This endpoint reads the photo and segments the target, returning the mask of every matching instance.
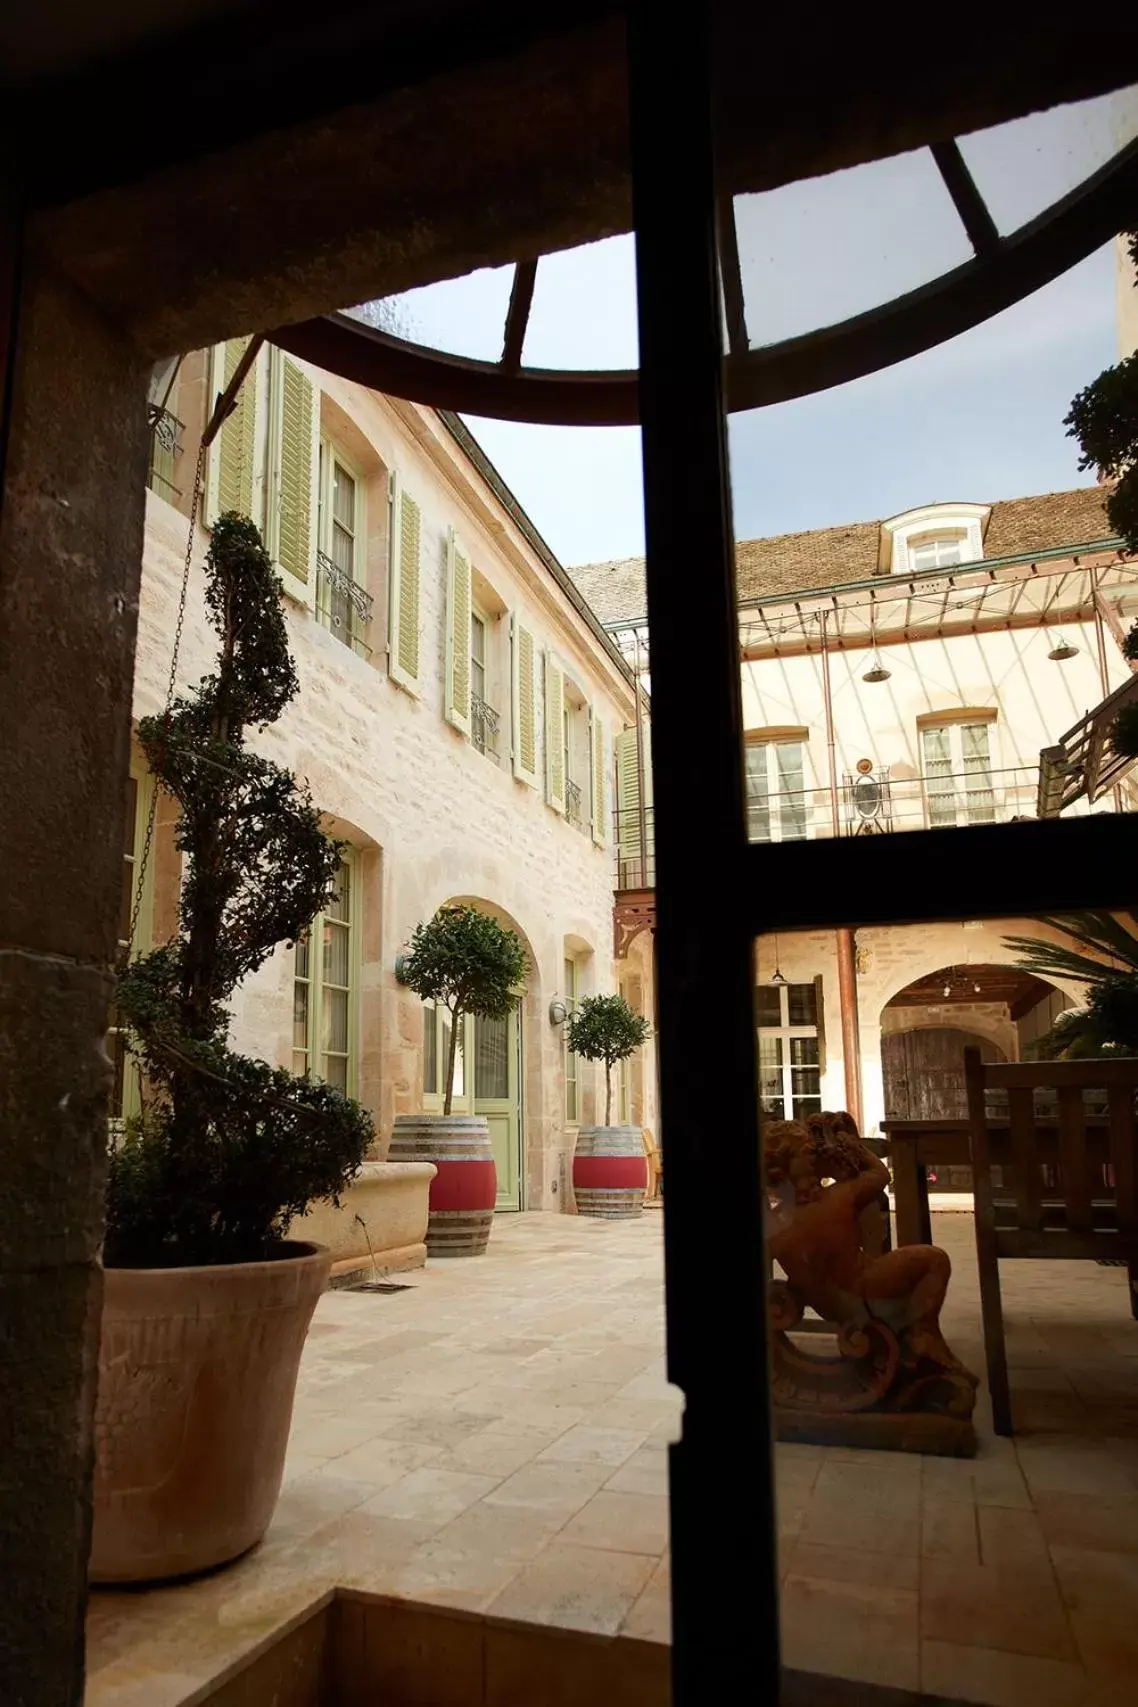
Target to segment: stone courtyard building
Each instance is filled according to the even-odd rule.
[[[932,503],[883,520],[739,543],[736,549],[749,834],[754,842],[802,841],[1135,808],[1134,781],[1122,771],[1091,800],[1064,778],[1110,720],[1097,708],[1138,691],[1121,643],[1138,610],[1138,574],[1106,521],[1104,487],[1091,487],[1008,500]],[[962,1048],[977,1042],[988,1057],[1014,1059],[1080,994],[1078,985],[1061,989],[1014,969],[1003,937],[1042,931],[1025,917],[763,937],[758,944],[756,986],[764,1111],[779,1119],[823,1107],[856,1110],[870,1132],[885,1118],[963,1117]],[[651,776],[645,778],[646,858],[641,859],[640,791],[635,748],[627,734],[618,745],[618,913],[630,932],[652,922]],[[573,578],[646,682],[649,678],[643,559],[575,567]]]
[[[571,1209],[571,1158],[577,1124],[599,1118],[595,1069],[567,1055],[550,1003],[622,988],[638,1008],[652,1012],[650,938],[642,937],[619,964],[613,959],[611,813],[613,747],[636,718],[632,671],[458,417],[369,392],[263,347],[206,461],[203,518],[232,507],[253,515],[282,574],[290,639],[302,692],[263,741],[266,751],[306,781],[331,833],[347,842],[339,898],[309,933],[325,950],[283,948],[237,994],[233,1030],[236,1048],[329,1079],[365,1102],[386,1148],[395,1114],[442,1108],[445,1020],[400,985],[395,966],[416,925],[449,900],[472,901],[520,933],[532,968],[517,1018],[501,1023],[467,1019],[454,1109],[488,1116],[497,1157],[501,1209]],[[133,710],[135,722],[165,704],[198,446],[206,419],[246,345],[239,339],[157,372]],[[154,849],[144,873],[136,951],[160,939],[174,925],[179,875],[168,802],[159,801]],[[197,531],[176,679],[181,688],[209,669],[214,641],[201,595],[208,526]],[[142,757],[135,745],[124,849],[124,914],[136,891],[152,793]],[[646,1050],[622,1080],[622,1117],[654,1125],[654,1070]],[[129,1112],[138,1094],[127,1065],[119,1072],[118,1113]]]

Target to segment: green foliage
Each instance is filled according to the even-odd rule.
[[[451,1114],[455,1060],[461,1019],[466,1014],[504,1020],[513,1008],[527,970],[525,950],[518,935],[491,917],[466,904],[441,907],[432,919],[416,926],[401,975],[403,982],[424,1000],[432,1000],[449,1009],[452,1015],[450,1054],[446,1070],[444,1114]]]
[[[1109,522],[1131,551],[1138,551],[1138,352],[1103,373],[1074,398],[1064,422],[1070,436],[1077,438],[1081,447],[1080,469],[1095,467],[1103,476],[1118,482],[1106,505]],[[1138,267],[1138,234],[1130,234],[1129,247],[1131,256]]]
[[[207,610],[221,641],[217,669],[165,715],[143,720],[138,734],[152,772],[181,808],[175,840],[186,859],[176,938],[130,964],[120,977],[116,1000],[150,1087],[152,1103],[111,1154],[105,1260],[111,1266],[176,1266],[252,1260],[270,1256],[309,1201],[336,1196],[354,1175],[375,1133],[367,1111],[333,1088],[237,1054],[228,1047],[228,1002],[239,982],[258,969],[281,942],[293,942],[333,895],[342,847],[324,837],[312,799],[287,771],[245,748],[246,728],[273,723],[299,690],[280,602],[280,583],[253,523],[230,512],[215,524],[207,561]]]
[[[1128,757],[1138,757],[1138,704],[1131,704],[1124,707],[1118,714],[1111,728],[1109,739],[1110,749],[1117,755]]]
[[[1056,975],[1083,983],[1087,988],[1086,1008],[1062,1013],[1052,1028],[1033,1047],[1033,1053],[1046,1058],[1094,1058],[1113,1054],[1138,1055],[1138,936],[1108,912],[1100,911],[1046,916],[1040,921],[1065,937],[1072,947],[1019,936],[1004,938],[1004,946],[1021,956],[1017,965],[1047,979]]]
[[[635,1013],[621,994],[584,997],[567,1024],[566,1044],[570,1052],[590,1061],[603,1061],[605,1066],[606,1096],[605,1125],[609,1124],[611,1115],[611,1071],[616,1063],[632,1055],[651,1036],[651,1027],[646,1019]]]
[[[1131,626],[1123,641],[1121,649],[1125,657],[1131,661],[1138,661],[1138,621]]]

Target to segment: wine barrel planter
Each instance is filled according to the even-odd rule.
[[[579,1214],[601,1218],[619,1219],[638,1217],[642,1211],[647,1188],[647,1165],[641,1128],[628,1125],[581,1127],[578,1133],[573,1164],[573,1188]]]
[[[437,1116],[419,1114],[396,1116],[387,1160],[395,1162],[420,1161],[433,1163],[438,1171],[430,1186],[429,1212],[426,1243],[428,1258],[470,1257],[484,1253],[489,1239],[497,1195],[497,1175],[486,1117],[465,1115]]]

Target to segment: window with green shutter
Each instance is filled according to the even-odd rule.
[[[544,713],[547,803],[557,812],[563,814],[566,809],[566,716],[564,672],[551,652],[545,654],[544,671],[545,703]]]
[[[447,721],[468,737],[471,732],[471,681],[473,633],[472,628],[472,576],[470,560],[452,529],[447,539],[446,629],[444,710]]]
[[[598,845],[604,845],[607,833],[606,811],[605,744],[603,723],[595,710],[590,713],[591,793],[592,817],[592,839]]]
[[[537,705],[536,652],[533,634],[515,614],[513,620],[512,645],[512,666],[513,688],[512,700],[513,762],[515,777],[534,787],[538,786],[537,763]]]
[[[421,528],[420,506],[404,491],[399,475],[392,474],[391,501],[389,604],[389,672],[391,679],[410,693],[418,695],[420,691],[419,622]]]
[[[269,454],[272,468],[270,524],[268,530],[270,552],[287,576],[304,588],[314,587],[317,465],[316,442],[316,391],[304,372],[289,358],[274,350],[274,358],[280,358],[274,367],[275,441]]]
[[[253,365],[237,395],[235,406],[212,443],[207,466],[205,509],[206,526],[211,526],[218,516],[229,511],[236,511],[260,523],[261,518],[254,513],[258,362]],[[210,365],[209,413],[230,382],[250,342],[249,338],[231,339],[213,349]]]
[[[357,918],[359,907],[354,861],[347,857],[340,864],[334,896],[298,939],[295,950],[292,1072],[320,1078],[347,1094],[354,1094],[356,1078]]]

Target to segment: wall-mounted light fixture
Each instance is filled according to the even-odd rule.
[[[556,1027],[565,1023],[568,1017],[568,1007],[560,997],[556,996],[550,1001],[549,1012],[549,1020],[551,1025]]]
[[[406,952],[401,952],[396,956],[394,964],[394,974],[398,984],[406,985],[406,972],[409,956]]]

